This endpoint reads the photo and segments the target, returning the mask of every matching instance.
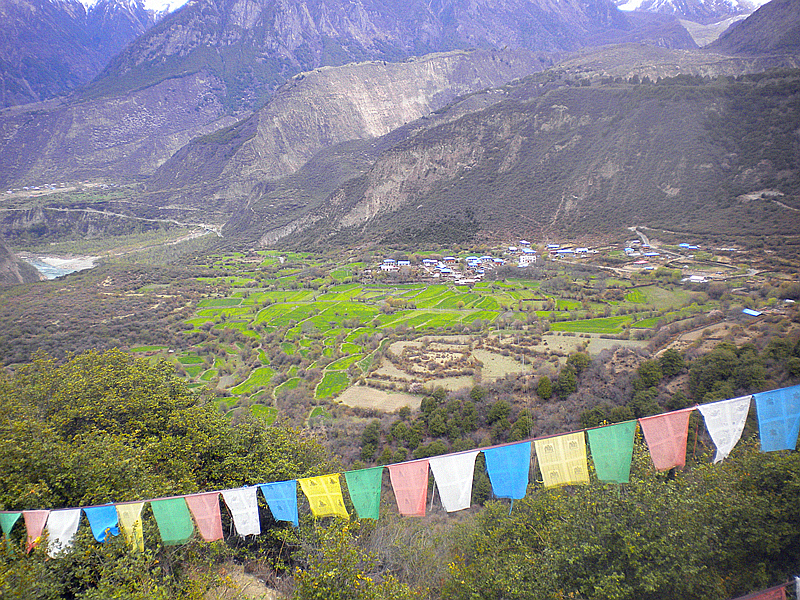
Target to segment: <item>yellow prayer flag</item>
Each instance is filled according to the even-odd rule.
[[[582,432],[534,441],[535,447],[545,487],[582,483],[589,483],[589,478],[586,451],[585,436]]]
[[[340,474],[333,474],[301,479],[297,480],[309,501],[312,513],[315,517],[338,516],[349,518],[344,503],[340,483]]]
[[[139,503],[116,505],[118,515],[120,528],[121,528],[127,543],[131,546],[134,551],[140,552],[144,552],[143,528],[141,514],[144,506],[143,502]]]

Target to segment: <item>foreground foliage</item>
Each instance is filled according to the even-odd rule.
[[[117,351],[81,354],[60,366],[43,356],[0,381],[0,506],[6,510],[76,507],[213,490],[329,472],[334,466],[319,444],[283,427],[267,427],[258,419],[233,425],[210,406],[199,403],[166,363],[153,365]],[[107,544],[96,544],[87,525],[79,530],[74,551],[57,560],[46,560],[45,544],[27,557],[23,548],[24,527],[20,524],[13,530],[12,543],[0,553],[0,596],[23,598],[137,598],[200,597],[208,582],[203,579],[217,559],[271,556],[276,552],[269,534],[246,542],[234,537],[226,544],[194,542],[177,548],[162,548],[148,507],[144,518],[147,552],[133,556],[119,537]],[[264,511],[263,522],[270,523],[272,518]]]
[[[653,471],[647,454],[639,444],[630,484],[621,486],[597,484],[547,490],[540,489],[513,504],[513,510],[498,502],[488,503],[468,533],[468,543],[458,559],[449,564],[450,572],[442,596],[455,599],[504,598],[581,598],[597,600],[638,600],[727,598],[780,583],[800,567],[800,516],[795,509],[800,498],[800,455],[793,453],[760,454],[754,441],[746,444],[723,464],[708,464],[674,477]]]

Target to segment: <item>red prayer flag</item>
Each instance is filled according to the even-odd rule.
[[[219,492],[209,492],[209,493],[186,496],[184,498],[188,506],[197,525],[199,531],[203,539],[208,542],[223,539],[223,535],[219,499]]]
[[[27,552],[30,552],[36,545],[43,532],[50,510],[24,510],[22,514],[27,531]]]
[[[639,422],[641,426],[654,464],[657,470],[661,471],[684,466],[688,433],[689,418],[694,408],[689,408],[662,414],[640,418]]]
[[[397,464],[388,466],[390,478],[397,502],[399,513],[406,516],[425,516],[428,484],[428,472],[429,464],[427,459],[408,463]]]
[[[740,597],[734,600],[786,600],[786,585],[792,585],[792,582],[788,582],[762,591],[756,592]]]

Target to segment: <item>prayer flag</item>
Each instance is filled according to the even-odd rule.
[[[345,477],[350,497],[359,518],[379,519],[380,498],[383,474],[383,466],[345,472]]]
[[[398,507],[399,513],[406,516],[424,516],[426,507],[428,480],[428,460],[421,460],[413,462],[389,465],[390,478]]]
[[[297,484],[296,480],[287,481],[262,484],[259,486],[269,507],[274,519],[291,522],[295,527],[299,527],[299,521],[297,501]]]
[[[475,460],[479,451],[475,450],[468,452],[439,456],[429,458],[429,465],[434,477],[441,498],[442,504],[447,512],[453,512],[469,508],[471,504],[471,499]]]
[[[243,537],[247,535],[258,535],[261,533],[260,520],[258,511],[257,492],[258,488],[255,486],[251,486],[228,490],[225,490],[221,492],[227,506],[232,516],[236,532],[239,536]]]
[[[587,432],[591,453],[598,479],[602,481],[625,483],[629,481],[636,426],[636,421],[628,421],[589,430]]]
[[[119,535],[118,516],[116,509],[112,504],[105,505],[85,508],[83,509],[89,521],[92,533],[97,541],[103,543],[111,536]]]
[[[684,466],[688,433],[689,419],[694,408],[689,408],[647,417],[640,418],[639,422],[642,427],[645,439],[655,467],[659,471]]]
[[[737,600],[786,600],[786,583],[763,591],[756,592],[734,599]]]
[[[151,501],[151,508],[158,526],[163,545],[178,545],[184,543],[190,539],[194,529],[190,513],[183,497],[174,498]]]
[[[702,405],[698,406],[710,435],[716,447],[716,452],[713,462],[716,463],[726,458],[741,437],[744,426],[747,418],[751,400],[750,395]]]
[[[345,507],[341,490],[339,474],[331,474],[297,480],[301,489],[308,499],[314,517],[336,516],[349,517]]]
[[[583,483],[589,483],[585,436],[583,432],[579,432],[535,441],[535,447],[545,487]]]
[[[144,550],[143,528],[141,515],[144,505],[143,501],[135,503],[116,505],[120,527],[127,543],[131,546],[134,551],[143,552]]]
[[[51,511],[47,519],[48,543],[48,554],[51,558],[55,558],[60,552],[68,548],[72,547],[73,539],[78,529],[82,512],[80,508],[71,509],[55,510]]]
[[[218,492],[209,492],[209,493],[189,495],[184,498],[193,516],[202,538],[208,542],[223,539],[223,534]]]
[[[800,428],[800,385],[754,394],[757,412],[762,452],[795,449]]]
[[[494,495],[500,498],[520,499],[525,496],[529,480],[529,474],[531,458],[531,441],[484,450],[487,471]]]
[[[2,527],[2,531],[5,536],[9,537],[12,529],[14,525],[22,514],[21,512],[0,512],[0,527]]]
[[[27,532],[27,552],[30,552],[36,545],[43,532],[50,510],[24,510],[22,513]]]

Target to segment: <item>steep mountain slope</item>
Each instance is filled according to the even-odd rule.
[[[225,82],[226,103],[234,110],[255,105],[294,74],[323,66],[370,60],[396,61],[429,53],[468,48],[518,48],[541,51],[573,50],[590,43],[593,37],[601,34],[612,40],[628,35],[633,28],[624,15],[606,0],[572,0],[556,3],[539,0],[508,0],[504,2],[449,0],[398,2],[334,0],[200,0],[186,5],[133,43],[111,63],[95,86],[98,91],[133,84],[140,86],[167,76],[207,69]],[[674,42],[662,34],[661,41]]]
[[[12,285],[22,283],[28,283],[42,280],[44,277],[39,273],[35,267],[17,257],[5,244],[1,239],[0,241],[0,286]]]
[[[749,55],[753,56],[781,54],[800,55],[800,0],[772,0],[743,21],[738,23],[711,45],[711,49],[736,55]]]
[[[61,95],[90,80],[99,73],[111,57],[119,52],[127,43],[147,30],[154,22],[154,16],[139,1],[101,0],[87,12],[83,4],[76,0],[0,0],[0,21],[3,25],[3,35],[0,39],[0,106],[7,106],[40,100]]]
[[[220,84],[216,79],[198,75],[163,81],[153,86],[124,95],[69,103],[34,104],[6,109],[0,119],[0,187],[38,185],[91,178],[114,181],[131,181],[154,172],[156,168],[192,138],[233,123],[234,119],[227,116],[214,91]],[[180,103],[171,101],[177,97],[182,98]]]
[[[184,196],[195,198],[200,194],[208,200],[208,185],[216,179],[222,196],[248,198],[262,189],[264,183],[295,172],[320,150],[346,141],[376,138],[442,108],[459,96],[496,86],[541,70],[552,62],[552,56],[507,50],[440,53],[399,63],[371,62],[317,70],[297,76],[279,90],[263,109],[233,128],[197,139],[182,149],[160,168],[148,185],[148,189],[169,192],[169,197]]]
[[[510,90],[508,98],[491,107],[409,137],[383,153],[366,174],[339,187],[322,206],[294,222],[261,236],[267,245],[290,233],[292,246],[377,241],[393,243],[438,242],[446,243],[518,235],[533,237],[611,231],[630,225],[646,225],[674,230],[739,235],[795,234],[800,224],[800,146],[794,133],[800,125],[800,72],[791,71],[769,77],[755,76],[737,82],[681,76],[654,84],[558,85],[538,76]]]
[[[756,3],[749,0],[617,0],[616,5],[625,10],[635,10],[645,12],[673,15],[693,22],[707,24],[721,21],[734,16],[751,14],[761,2]]]

